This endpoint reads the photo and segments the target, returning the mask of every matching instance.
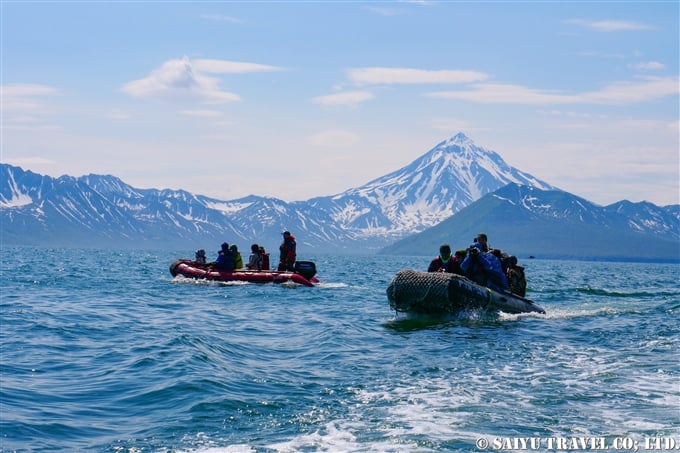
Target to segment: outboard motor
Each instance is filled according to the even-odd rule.
[[[310,261],[296,261],[294,264],[294,272],[302,276],[306,279],[309,280],[316,275],[316,267],[314,262]]]

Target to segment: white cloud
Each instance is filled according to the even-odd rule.
[[[465,70],[428,70],[409,68],[369,67],[367,68],[350,69],[348,72],[348,78],[354,83],[358,85],[385,84],[426,84],[437,83],[442,84],[479,82],[488,79],[487,75],[481,72]]]
[[[40,96],[58,94],[59,90],[51,86],[35,84],[13,84],[9,85],[4,85],[1,87],[3,96],[4,98],[11,97],[21,97]]]
[[[647,101],[667,96],[678,95],[680,92],[680,78],[676,77],[648,77],[640,79],[640,82],[615,82],[598,91],[584,93],[578,96],[581,102],[599,104],[613,104],[620,105]]]
[[[429,6],[434,4],[434,3],[428,0],[397,0],[397,3],[416,4],[416,5],[425,6]]]
[[[6,159],[2,159],[7,163],[11,165],[18,166],[24,168],[33,168],[36,166],[45,166],[54,165],[56,162],[50,159],[37,156],[33,156],[29,157],[25,157],[13,158]]]
[[[168,60],[158,68],[152,71],[149,76],[127,83],[122,87],[122,91],[137,97],[158,99],[172,101],[190,101],[208,104],[215,104],[241,101],[240,95],[221,90],[219,87],[220,79],[203,75],[204,73],[223,74],[235,74],[278,71],[283,69],[277,67],[252,63],[210,59],[200,59],[193,61],[185,56],[181,59]]]
[[[575,53],[576,55],[586,57],[591,57],[611,59],[615,59],[620,60],[628,58],[628,55],[621,53],[612,53],[597,51],[583,51]]]
[[[43,107],[42,99],[47,96],[51,96],[61,94],[58,89],[47,85],[31,84],[13,84],[9,85],[4,85],[0,87],[0,91],[2,98],[1,106],[4,113],[39,112]]]
[[[629,65],[630,68],[637,70],[650,71],[659,70],[663,70],[666,66],[662,63],[654,61],[647,62],[641,62],[634,64]]]
[[[33,112],[37,113],[42,109],[43,104],[37,100],[21,98],[15,98],[7,97],[2,100],[2,105],[1,105],[3,113],[18,113],[25,112],[23,113]]]
[[[344,147],[351,146],[359,142],[360,138],[357,134],[343,130],[327,130],[315,134],[309,137],[308,142],[314,146],[333,147]]]
[[[549,117],[560,117],[574,119],[581,119],[590,120],[595,118],[600,119],[604,119],[608,117],[605,115],[580,112],[569,111],[553,110],[543,110],[539,109],[536,113]]]
[[[54,87],[36,84],[13,84],[0,86],[0,110],[3,116],[2,131],[34,131],[38,132],[47,131],[62,130],[62,125],[45,123],[45,119],[53,110],[46,101],[50,97],[61,94],[60,90]]]
[[[269,72],[286,70],[284,68],[254,63],[223,60],[211,59],[198,59],[193,62],[193,68],[197,71],[207,72],[217,74],[237,74],[263,72]]]
[[[221,117],[225,114],[221,111],[215,110],[184,110],[179,113],[188,116],[207,118],[214,118]]]
[[[379,15],[386,16],[394,16],[399,15],[403,13],[403,11],[393,8],[371,6],[366,8],[369,11]]]
[[[608,20],[592,21],[577,19],[567,20],[566,23],[582,26],[596,31],[605,32],[630,31],[647,30],[655,29],[653,27],[642,23],[629,21],[615,20]]]
[[[23,123],[23,124],[10,122],[6,122],[6,123],[2,125],[2,130],[25,131],[32,131],[34,132],[41,131],[45,132],[50,131],[56,131],[64,129],[61,125],[47,124],[40,124],[36,123],[32,124]]]
[[[222,22],[235,23],[243,23],[240,19],[230,16],[223,15],[219,14],[203,14],[199,16],[203,19]]]
[[[647,101],[667,96],[678,95],[680,91],[680,79],[673,77],[647,77],[638,82],[615,82],[597,91],[569,94],[556,91],[538,90],[518,85],[506,84],[477,84],[470,90],[447,91],[431,92],[427,96],[437,98],[463,100],[480,103],[489,104],[547,105],[554,104],[598,104],[621,105]]]
[[[463,100],[480,103],[489,104],[524,104],[539,105],[569,103],[576,102],[574,97],[556,92],[541,90],[537,90],[518,85],[506,84],[490,84],[475,84],[471,90],[444,91],[432,92],[425,95],[431,97],[445,99]]]
[[[363,102],[374,99],[376,97],[370,91],[349,91],[328,95],[320,96],[312,98],[312,102],[322,105],[329,106],[345,105],[348,106],[355,106]]]
[[[233,102],[241,100],[238,95],[222,91],[218,89],[219,79],[203,76],[194,70],[192,63],[186,56],[180,60],[170,60],[164,63],[161,67],[156,69],[147,77],[133,81],[123,85],[122,90],[131,95],[144,98],[153,98],[173,101],[178,100],[193,100],[201,102],[214,103]]]

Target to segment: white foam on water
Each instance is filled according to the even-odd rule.
[[[476,408],[483,403],[481,394],[467,385],[454,382],[445,378],[415,380],[411,385],[372,391],[364,389],[357,390],[356,397],[359,402],[355,406],[358,414],[363,414],[371,410],[377,414],[371,419],[381,419],[380,426],[359,426],[349,427],[361,432],[369,428],[379,431],[382,439],[391,439],[386,446],[393,450],[395,445],[406,447],[405,441],[419,437],[425,437],[430,440],[445,442],[455,439],[465,439],[474,440],[478,434],[469,429],[479,415]],[[380,446],[371,444],[371,449],[381,450]],[[341,427],[343,422],[338,422]]]
[[[255,453],[256,449],[246,444],[236,444],[232,445],[218,446],[220,442],[212,439],[205,432],[200,432],[190,436],[186,434],[183,439],[184,441],[188,441],[202,445],[200,446],[183,450],[172,450],[178,453]],[[159,451],[165,453],[168,449],[164,449]]]
[[[202,286],[237,286],[250,285],[255,283],[244,281],[220,281],[204,279],[198,279],[181,276],[178,275],[171,280],[171,283],[176,284],[186,284]]]
[[[333,282],[321,282],[314,285],[317,287],[330,289],[337,288],[346,288],[351,286],[345,283]]]
[[[172,450],[178,453],[254,453],[258,450],[250,446],[246,445],[230,445],[232,446],[218,447],[210,447],[200,448],[185,450]],[[165,452],[168,450],[164,449],[160,452]]]
[[[532,371],[533,378],[540,383],[550,383],[552,375],[561,376],[560,382],[551,386],[561,388],[557,395],[584,426],[591,426],[596,435],[602,435],[603,426],[608,427],[604,434],[625,434],[643,431],[654,431],[670,433],[670,420],[677,419],[677,409],[680,405],[680,391],[676,374],[664,371],[660,368],[655,370],[641,364],[633,357],[621,361],[620,351],[614,351],[606,347],[593,345],[569,345],[563,344],[552,349],[546,356],[543,363],[535,363],[537,368],[545,367],[545,372],[538,374]]]
[[[532,317],[552,320],[561,319],[571,319],[589,317],[595,317],[604,315],[613,316],[623,313],[627,313],[631,310],[624,310],[607,307],[580,308],[558,308],[542,307],[546,310],[546,314],[530,313],[525,313],[516,315],[502,314],[503,319],[512,319],[516,317]]]
[[[360,446],[356,443],[356,438],[349,429],[339,429],[335,422],[330,422],[325,425],[323,429],[310,434],[306,434],[298,436],[288,441],[270,444],[265,447],[280,452],[297,452],[303,449],[313,448],[317,451],[356,451]]]
[[[320,424],[312,431],[265,445],[267,449],[283,453],[303,451],[387,451],[430,452],[456,444],[461,452],[468,444],[472,452],[476,439],[500,436],[624,436],[641,439],[653,435],[673,435],[671,424],[663,421],[677,419],[677,409],[680,405],[680,390],[677,386],[677,378],[671,371],[640,369],[635,359],[621,362],[619,356],[604,345],[575,344],[554,344],[544,351],[536,350],[534,360],[517,366],[509,362],[488,371],[483,362],[463,369],[441,370],[434,376],[420,375],[407,382],[382,381],[372,388],[349,388],[341,419],[327,412],[309,416]],[[251,452],[263,447],[240,445],[222,449],[208,448],[199,452],[212,453]],[[543,429],[545,422],[536,420],[550,416],[549,434]],[[645,347],[655,346],[658,340],[650,340]]]

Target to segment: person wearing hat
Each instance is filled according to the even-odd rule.
[[[296,260],[296,242],[294,237],[289,231],[285,231],[282,233],[283,237],[283,241],[280,247],[280,261],[278,267],[279,271],[294,271],[294,264]]]
[[[438,256],[431,261],[428,267],[428,272],[442,272],[453,273],[462,275],[463,273],[460,267],[460,264],[455,256],[452,256],[451,248],[449,244],[445,243],[440,246],[440,247]]]

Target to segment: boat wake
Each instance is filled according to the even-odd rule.
[[[180,276],[176,276],[170,280],[171,283],[176,284],[184,284],[202,286],[220,287],[223,286],[237,286],[252,285],[253,283],[245,281],[222,281],[192,278]]]

